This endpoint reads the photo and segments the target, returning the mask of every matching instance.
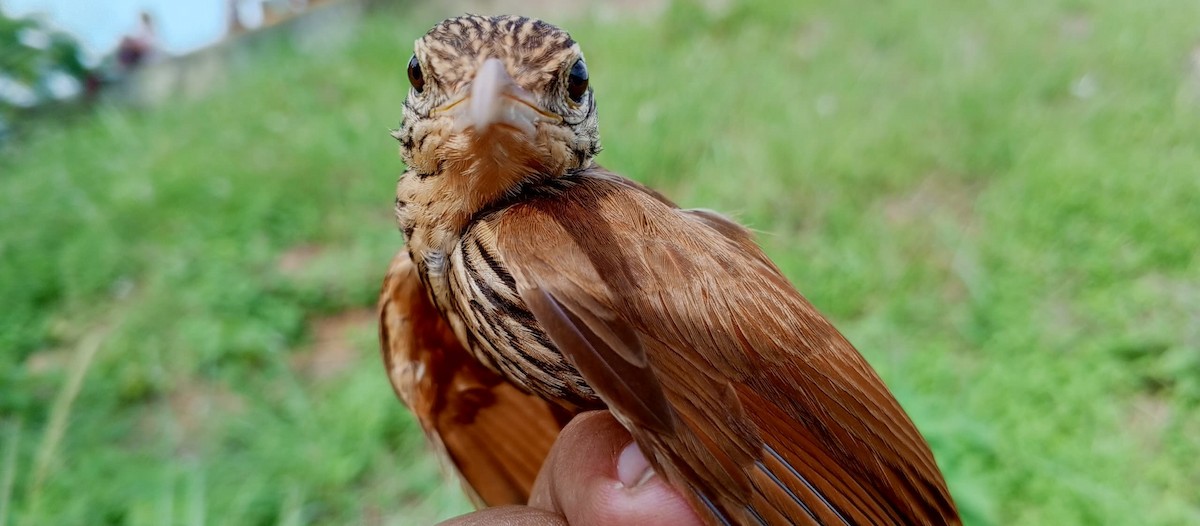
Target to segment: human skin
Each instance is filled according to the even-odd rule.
[[[659,476],[655,474],[628,432],[606,411],[593,411],[576,416],[563,430],[547,458],[535,483],[528,506],[492,507],[443,522],[441,526],[478,526],[491,525],[514,526],[599,526],[634,524],[649,526],[685,526],[702,524],[685,500]]]

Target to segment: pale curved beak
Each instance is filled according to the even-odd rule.
[[[448,108],[454,116],[457,130],[472,128],[480,135],[496,126],[505,126],[517,129],[527,135],[535,135],[536,123],[540,121],[557,123],[563,120],[559,116],[545,111],[538,107],[532,94],[517,84],[508,73],[502,61],[495,58],[487,58],[480,67],[470,87],[470,91],[466,101],[460,101]]]

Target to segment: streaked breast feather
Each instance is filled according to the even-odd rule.
[[[454,308],[460,313],[474,337],[470,345],[472,353],[484,363],[492,365],[511,380],[525,388],[546,397],[564,400],[577,405],[588,405],[596,400],[594,392],[554,346],[519,297],[514,279],[496,255],[494,234],[486,228],[468,228],[452,256],[450,278],[455,300]]]

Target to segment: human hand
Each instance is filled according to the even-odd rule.
[[[549,454],[534,485],[528,506],[505,506],[490,508],[442,522],[440,526],[478,526],[489,525],[512,526],[600,526],[635,524],[647,526],[698,526],[702,524],[683,497],[654,472],[629,434],[606,410],[579,414],[564,428]]]

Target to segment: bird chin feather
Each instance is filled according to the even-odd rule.
[[[496,198],[525,180],[546,172],[547,167],[533,137],[508,127],[493,125],[480,134],[470,127],[452,137],[445,149],[446,172],[453,174],[453,179],[462,195],[469,196],[467,207],[479,206]]]

